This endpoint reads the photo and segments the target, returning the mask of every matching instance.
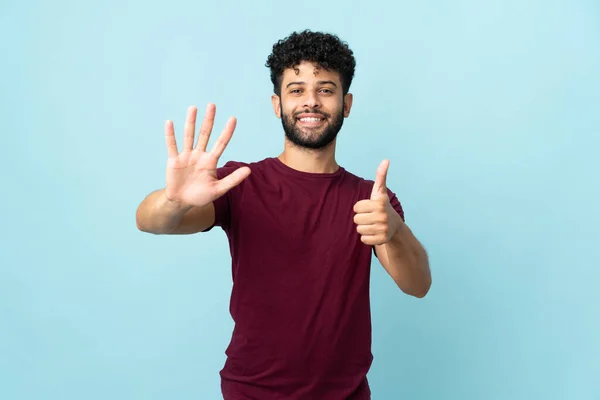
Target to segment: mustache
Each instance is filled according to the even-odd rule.
[[[298,118],[297,117],[298,115],[306,113],[307,114],[316,114],[324,116],[326,118],[330,118],[330,115],[321,111],[313,109],[305,109],[305,110],[294,113],[294,117]]]

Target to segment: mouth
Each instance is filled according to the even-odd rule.
[[[324,116],[320,115],[302,115],[301,113],[301,115],[297,117],[297,121],[303,126],[308,127],[318,127],[324,124],[324,123],[326,119]]]

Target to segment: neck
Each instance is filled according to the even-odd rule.
[[[302,172],[317,173],[333,173],[337,171],[339,167],[335,159],[335,140],[325,148],[317,150],[302,148],[295,145],[286,138],[285,143],[284,151],[278,156],[279,160],[289,167]]]

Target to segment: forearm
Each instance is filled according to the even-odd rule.
[[[192,207],[183,205],[179,203],[168,200],[164,192],[164,188],[151,193],[142,201],[137,210],[136,215],[136,224],[139,230],[146,232],[157,234],[168,234],[174,232],[180,225],[184,216]]]
[[[407,225],[402,220],[399,221],[399,228],[388,243],[376,246],[377,257],[382,265],[387,271],[402,291],[410,295],[421,298],[426,295],[431,285],[431,277],[428,258],[426,251]]]

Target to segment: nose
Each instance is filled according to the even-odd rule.
[[[312,109],[317,109],[321,106],[319,98],[317,94],[313,91],[307,91],[306,94],[305,98],[304,107],[306,107]]]

